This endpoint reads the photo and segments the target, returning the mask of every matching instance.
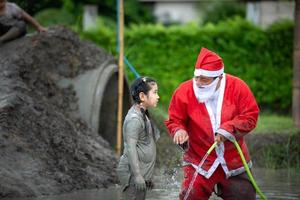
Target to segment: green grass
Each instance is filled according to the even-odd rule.
[[[288,134],[300,133],[300,128],[297,128],[293,126],[293,121],[292,117],[288,116],[282,116],[274,114],[261,114],[259,117],[256,129],[252,132],[255,133],[263,134],[272,133],[290,133]]]

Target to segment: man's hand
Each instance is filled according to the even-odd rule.
[[[146,190],[146,184],[144,178],[140,175],[139,175],[135,177],[134,180],[135,186],[137,190]]]
[[[186,131],[182,129],[179,129],[175,134],[173,140],[175,144],[182,144],[188,140],[189,138],[189,137]]]
[[[223,142],[227,140],[227,138],[222,135],[218,133],[217,134],[215,138],[215,140],[217,143],[219,145],[221,141]]]

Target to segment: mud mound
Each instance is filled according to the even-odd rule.
[[[74,90],[70,87],[65,89],[59,88],[56,83],[62,78],[74,77],[89,69],[93,68],[107,59],[114,59],[101,49],[90,43],[81,41],[76,34],[65,28],[57,26],[52,28],[46,33],[31,35],[8,43],[0,47],[0,184],[0,197],[21,197],[57,194],[78,189],[97,188],[105,187],[116,182],[116,175],[113,169],[116,165],[117,160],[115,154],[110,148],[108,143],[98,134],[93,132],[78,116],[78,105]]]

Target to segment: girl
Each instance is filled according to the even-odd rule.
[[[123,187],[123,191],[125,199],[136,200],[144,200],[146,196],[146,189],[152,189],[153,186],[152,179],[156,157],[156,146],[155,142],[159,139],[159,131],[149,119],[148,109],[156,106],[159,99],[158,92],[158,87],[156,81],[148,77],[142,77],[135,80],[131,87],[131,94],[134,104],[129,110],[125,118],[123,126],[123,130],[124,150],[118,165],[117,172],[120,182]]]

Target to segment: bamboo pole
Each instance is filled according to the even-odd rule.
[[[122,131],[122,123],[123,97],[124,77],[124,64],[123,60],[124,54],[124,10],[124,4],[123,0],[119,0],[119,7],[120,5],[119,14],[119,37],[118,35],[119,43],[119,48],[118,67],[119,65],[118,72],[118,105],[117,124],[117,145],[116,149],[119,156],[121,153]]]
[[[295,3],[295,18],[294,37],[294,49],[293,62],[294,60],[293,69],[293,107],[292,105],[293,118],[294,126],[299,127],[300,127],[300,36],[300,0],[296,0]]]

